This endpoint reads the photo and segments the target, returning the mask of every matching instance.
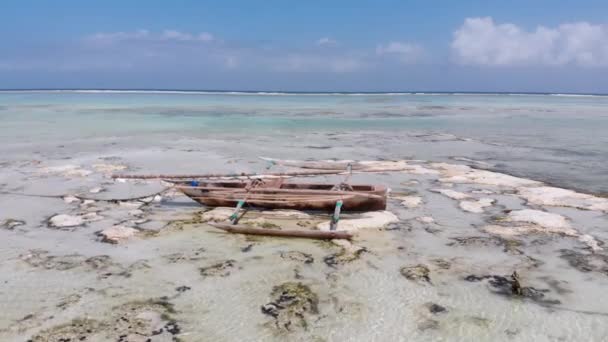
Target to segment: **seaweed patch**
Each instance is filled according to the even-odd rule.
[[[307,253],[296,251],[288,251],[286,252],[281,252],[280,254],[281,258],[288,260],[290,260],[300,262],[306,264],[311,264],[315,261],[312,255]]]
[[[435,303],[427,303],[427,305],[426,305],[430,313],[434,314],[438,314],[447,312],[448,311],[445,307]]]
[[[199,269],[201,275],[205,277],[213,276],[222,277],[226,277],[230,275],[231,271],[234,267],[236,262],[235,260],[226,260],[209,266],[203,267]]]
[[[203,248],[200,248],[189,251],[190,252],[174,253],[161,256],[170,263],[176,263],[186,261],[195,261],[204,259],[203,254],[206,250]]]
[[[418,282],[422,282],[431,283],[430,275],[430,271],[428,267],[422,264],[420,264],[413,266],[405,266],[400,269],[400,274],[409,280]]]
[[[91,340],[92,336],[99,336],[103,329],[107,329],[109,325],[107,323],[91,319],[75,319],[68,323],[55,326],[40,332],[28,340],[28,342],[48,342],[50,341],[55,342],[78,341]]]
[[[454,241],[446,244],[448,246],[453,246],[457,245],[462,246],[492,246],[503,247],[503,251],[507,253],[519,255],[524,253],[518,248],[524,245],[522,241],[514,239],[508,239],[494,236],[490,237],[480,236],[472,236],[470,237],[455,237],[450,239]]]
[[[27,254],[20,256],[21,260],[33,267],[49,270],[65,271],[80,267],[84,267],[90,270],[98,272],[98,277],[103,279],[113,276],[130,277],[133,271],[149,267],[144,260],[140,260],[126,267],[118,263],[112,261],[111,257],[107,255],[100,255],[88,257],[78,254],[58,255],[51,255],[48,251],[37,249],[31,251]]]
[[[323,258],[323,260],[327,266],[332,267],[336,267],[336,266],[351,262],[360,258],[363,253],[369,251],[365,248],[360,248],[354,251],[347,250],[346,248],[342,248],[339,252],[329,255]]]
[[[580,253],[573,250],[562,249],[558,252],[560,252],[560,257],[568,262],[570,266],[582,272],[597,272],[608,276],[608,255],[597,253]]]
[[[515,272],[510,276],[508,277],[496,275],[484,275],[480,276],[474,275],[470,275],[464,278],[467,282],[476,282],[487,281],[491,288],[491,292],[504,296],[514,298],[525,298],[537,303],[547,305],[556,305],[562,303],[558,300],[554,299],[546,299],[545,294],[551,291],[547,289],[537,289],[533,287],[528,287],[522,286],[519,275]]]
[[[309,316],[318,314],[318,297],[308,286],[298,282],[288,282],[274,287],[271,293],[272,301],[266,304],[261,307],[261,312],[273,318],[275,327],[281,331],[291,331],[294,329],[307,329]]]

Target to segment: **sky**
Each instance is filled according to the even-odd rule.
[[[0,89],[51,88],[249,90],[292,91],[459,91],[608,93],[608,2],[597,0],[423,1],[344,1],[340,0],[278,1],[110,0],[100,1],[52,0],[1,0],[0,5]]]

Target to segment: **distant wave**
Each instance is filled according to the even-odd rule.
[[[608,95],[590,94],[549,94],[550,96],[569,97],[608,97]]]
[[[375,93],[377,92],[363,93],[339,92],[279,92],[257,91],[206,91],[184,90],[129,90],[81,89],[35,90],[0,90],[0,93],[72,93],[95,94],[173,94],[196,95],[240,95],[263,96],[391,96],[416,95],[416,93],[406,92],[401,93],[395,92]],[[442,95],[451,95],[447,93]],[[436,95],[440,95],[438,92]]]
[[[18,90],[0,90],[0,93],[71,93],[94,94],[141,94],[196,95],[229,95],[270,96],[544,96],[567,97],[608,97],[608,94],[579,94],[557,93],[513,93],[469,92],[282,92],[260,91],[208,91],[186,90],[139,90],[135,89],[131,90],[105,89],[20,89]]]

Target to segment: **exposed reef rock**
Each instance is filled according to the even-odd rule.
[[[416,196],[398,196],[394,197],[394,198],[401,201],[401,205],[402,205],[407,208],[411,209],[419,207],[422,203],[422,197]]]
[[[561,215],[537,210],[527,209],[512,211],[504,218],[498,220],[496,225],[487,225],[482,229],[491,234],[505,236],[503,237],[523,235],[534,233],[559,234],[567,236],[575,237],[594,251],[602,251],[601,243],[592,236],[587,234],[580,234],[576,229],[572,228],[568,219]]]
[[[129,239],[137,234],[138,230],[133,228],[121,225],[117,225],[112,227],[105,229],[97,233],[96,234],[100,237],[102,242],[110,243],[115,244]]]
[[[346,219],[340,220],[338,226],[339,230],[355,232],[362,229],[377,229],[399,221],[398,217],[389,211],[374,211],[360,214],[360,218]],[[317,225],[317,229],[328,231],[330,227],[330,220]]]
[[[497,201],[491,198],[482,198],[477,200],[467,200],[459,202],[459,206],[462,210],[473,213],[483,213],[485,208],[491,206]]]
[[[587,210],[595,210],[608,212],[608,199],[580,193],[570,190],[552,187],[542,186],[543,187],[521,188],[518,189],[518,195],[527,200],[531,204],[539,205],[556,206],[569,207]]]
[[[44,174],[59,175],[67,178],[76,177],[85,177],[91,175],[93,171],[85,169],[78,165],[67,164],[69,165],[64,165],[47,167],[43,167],[39,170]]]
[[[437,193],[439,193],[449,198],[456,200],[462,200],[466,199],[471,198],[471,196],[465,193],[460,192],[450,189],[431,189],[430,191]]]
[[[295,210],[266,210],[262,211],[252,211],[252,213],[264,215],[256,219],[264,220],[264,218],[277,219],[297,219],[304,220],[309,219],[313,216],[304,212]],[[234,211],[234,208],[222,207],[217,207],[203,213],[201,216],[201,222],[219,222],[228,220]],[[255,218],[253,219],[245,219],[240,222],[245,223],[249,221],[255,222]]]
[[[537,186],[541,185],[543,183],[531,180],[494,172],[483,170],[474,169],[465,165],[458,165],[443,163],[433,163],[431,166],[440,170],[441,174],[439,181],[446,183],[466,183],[479,184],[508,187]]]
[[[435,221],[433,217],[427,216],[422,216],[420,217],[416,217],[416,221],[427,224],[431,224],[435,223]]]
[[[50,228],[65,229],[70,230],[83,225],[87,223],[101,220],[103,217],[94,212],[78,215],[58,214],[53,216],[48,219],[47,224]]]
[[[577,234],[576,230],[572,229],[567,219],[561,215],[537,210],[528,209],[516,210],[509,212],[506,221],[531,223],[547,229],[550,232],[562,233],[568,235],[575,235]]]

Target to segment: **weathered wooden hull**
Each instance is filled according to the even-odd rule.
[[[387,188],[383,186],[353,185],[353,191],[332,191],[332,184],[318,184],[288,183],[276,188],[261,188],[245,189],[246,183],[240,182],[210,182],[183,181],[175,182],[176,188],[195,201],[206,206],[217,207],[235,207],[240,200],[244,200],[248,206],[260,208],[271,209],[313,210],[318,211],[333,212],[337,201],[342,200],[342,210],[347,212],[385,210],[386,206]]]

